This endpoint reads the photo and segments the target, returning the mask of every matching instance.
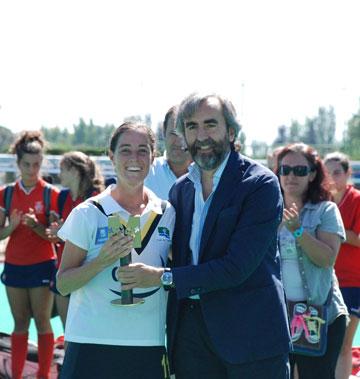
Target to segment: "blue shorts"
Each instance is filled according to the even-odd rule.
[[[164,346],[122,346],[68,342],[60,375],[60,379],[76,379],[80,378],[93,379],[105,378],[108,379],[133,379],[137,378],[146,379],[169,379],[170,375],[166,351]]]
[[[1,275],[1,281],[5,286],[21,288],[31,288],[45,286],[49,286],[52,277],[56,269],[56,260],[49,260],[41,263],[30,265],[16,265],[5,262],[3,271]]]
[[[348,309],[349,314],[354,315],[359,318],[360,318],[360,287],[343,287],[341,288],[340,288],[344,301]]]

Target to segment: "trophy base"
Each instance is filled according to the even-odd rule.
[[[121,298],[118,298],[111,301],[111,304],[115,306],[126,307],[130,307],[140,305],[144,303],[145,301],[145,300],[137,298],[134,298],[132,303],[128,304],[123,304]]]

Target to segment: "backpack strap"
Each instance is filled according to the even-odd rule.
[[[16,183],[11,183],[6,186],[4,192],[5,216],[9,217],[10,213],[10,209],[13,195],[15,184]],[[43,195],[44,202],[45,208],[45,214],[47,221],[48,222],[50,214],[50,205],[51,193],[52,189],[50,185],[46,184],[44,188]]]
[[[61,220],[63,217],[63,213],[64,207],[67,197],[70,192],[71,191],[67,188],[63,188],[60,192],[58,197],[58,201],[57,201],[59,216]]]
[[[43,194],[43,198],[45,207],[45,214],[47,222],[48,224],[49,222],[50,210],[51,196],[51,192],[52,190],[51,185],[47,184],[46,184],[44,188]]]
[[[16,183],[10,183],[5,187],[4,194],[5,215],[7,217],[9,217],[10,213],[11,202],[12,200],[15,184]]]

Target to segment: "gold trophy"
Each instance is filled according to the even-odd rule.
[[[133,248],[141,248],[141,241],[140,216],[130,216],[128,221],[127,226],[123,225],[118,214],[108,216],[108,234],[109,238],[115,234],[121,232],[126,235],[130,234],[134,237],[133,244]],[[117,306],[133,306],[143,304],[144,300],[140,298],[134,298],[132,290],[121,290],[121,297],[111,301],[111,304]],[[120,266],[125,266],[131,264],[131,252],[126,256],[120,259]]]

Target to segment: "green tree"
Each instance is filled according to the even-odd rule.
[[[268,150],[268,146],[266,142],[258,141],[252,141],[251,147],[252,151],[252,155],[251,156],[255,159],[263,159],[267,156]]]
[[[317,144],[317,139],[316,126],[315,119],[313,118],[306,118],[305,125],[305,130],[304,134],[302,138],[302,142],[307,143],[305,144],[311,145],[313,146]]]
[[[335,140],[336,122],[336,118],[334,109],[331,105],[328,111],[325,107],[320,107],[319,109],[317,118],[314,120],[315,124],[315,127],[317,135],[317,143],[324,145],[330,145],[334,144]]]
[[[163,132],[163,123],[159,121],[155,131],[156,143],[156,155],[159,156],[163,155],[165,148],[165,142]]]
[[[237,144],[239,147],[240,152],[243,154],[247,154],[246,143],[246,136],[242,129],[241,131],[240,129],[239,135],[238,133],[237,139],[235,143],[235,147]]]
[[[85,122],[81,117],[78,124],[73,126],[74,131],[73,142],[74,145],[78,145],[85,144],[86,137],[85,139],[86,134],[86,130],[87,126]]]
[[[149,126],[150,128],[152,125],[152,121],[151,114],[145,114],[145,116],[144,117],[140,115],[134,115],[128,116],[124,118],[124,122],[136,122],[143,123]]]
[[[347,124],[347,128],[344,134],[343,145],[343,149],[345,153],[349,155],[353,159],[360,159],[360,105],[357,113],[353,115]]]
[[[9,148],[10,146],[14,141],[15,137],[13,133],[8,129],[6,127],[0,126],[0,152],[3,153],[8,153]]]
[[[319,107],[317,116],[311,118],[307,117],[303,126],[296,120],[292,120],[290,126],[283,125],[278,128],[278,134],[273,143],[273,146],[284,145],[295,142],[302,142],[314,146],[322,155],[334,147],[335,142],[336,122],[336,118],[334,109],[331,105],[328,109],[324,107]]]
[[[301,137],[302,127],[300,123],[296,120],[291,120],[291,122],[289,130],[289,141],[287,142],[297,142],[301,141]]]
[[[273,143],[273,145],[284,145],[288,143],[289,141],[288,132],[289,128],[285,125],[282,125],[278,127],[278,134],[276,138]]]

